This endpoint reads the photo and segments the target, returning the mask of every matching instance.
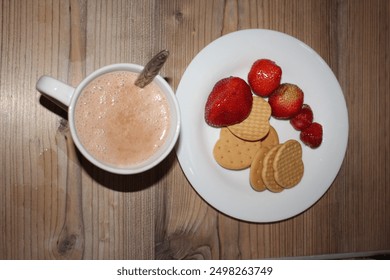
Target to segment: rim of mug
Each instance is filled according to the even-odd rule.
[[[173,149],[177,142],[180,131],[181,119],[179,106],[174,91],[165,79],[161,75],[157,75],[154,80],[166,95],[170,105],[171,117],[171,124],[169,136],[164,144],[150,157],[144,161],[138,164],[123,167],[105,163],[97,159],[89,153],[87,149],[83,145],[80,140],[77,133],[74,122],[74,110],[79,96],[83,89],[94,79],[104,74],[117,71],[128,71],[138,73],[142,71],[144,67],[138,64],[126,63],[118,63],[104,66],[87,75],[79,84],[75,89],[68,108],[69,125],[73,141],[83,156],[96,166],[106,171],[117,174],[128,175],[141,173],[154,167],[166,158]]]

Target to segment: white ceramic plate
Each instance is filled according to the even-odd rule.
[[[181,167],[193,187],[202,198],[218,210],[234,218],[254,222],[272,222],[289,218],[306,210],[322,197],[334,180],[341,166],[346,151],[348,136],[348,116],[345,100],[340,85],[329,67],[319,55],[307,45],[293,37],[276,31],[256,29],[250,29],[231,33],[217,39],[204,48],[193,60],[184,73],[176,92],[182,116],[182,130],[176,150]],[[204,120],[204,109],[207,98],[215,83],[224,77],[237,76],[247,80],[247,74],[253,62],[260,58],[268,58],[276,62],[283,69],[282,81],[297,84],[305,93],[304,102],[310,105],[314,112],[315,120],[323,125],[324,137],[321,146],[314,150],[302,144],[305,170],[303,178],[297,186],[279,193],[274,193],[267,191],[257,192],[252,189],[249,182],[249,169],[241,171],[226,170],[218,165],[213,158],[212,153],[213,147],[219,136],[219,129],[208,126]],[[281,143],[289,139],[299,140],[299,133],[292,128],[288,121],[275,120],[271,116],[271,123],[278,132]]]

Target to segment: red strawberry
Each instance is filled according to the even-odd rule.
[[[297,115],[296,115],[291,119],[290,120],[291,125],[297,130],[301,131],[302,130],[309,126],[313,121],[313,113],[309,105],[305,104],[304,103],[301,109]]]
[[[211,92],[207,100],[205,107],[205,122],[211,126],[218,127],[233,125],[240,122],[247,118],[252,108],[253,96],[249,86],[244,80],[238,77],[228,77],[217,82]]]
[[[268,97],[280,84],[282,74],[282,70],[275,62],[268,59],[260,59],[255,61],[252,66],[248,74],[248,82],[252,89],[254,93],[262,97]]]
[[[305,144],[312,148],[316,148],[320,146],[322,142],[323,136],[323,130],[322,125],[316,122],[314,122],[309,126],[300,132],[300,137],[301,141]]]
[[[297,85],[285,83],[280,85],[269,97],[268,101],[272,109],[272,115],[276,118],[283,119],[287,119],[291,118],[297,114],[301,110],[303,103],[304,96],[303,92]]]

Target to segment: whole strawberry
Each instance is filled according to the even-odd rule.
[[[316,148],[320,146],[322,142],[323,136],[323,130],[322,125],[316,122],[313,122],[313,123],[303,130],[301,131],[300,136],[301,141],[305,144],[312,148]]]
[[[290,120],[291,125],[297,130],[300,131],[304,129],[310,125],[313,121],[313,112],[310,106],[306,104],[303,104],[303,105],[300,111],[299,111],[297,115],[296,115],[292,118]]]
[[[247,118],[252,108],[253,96],[249,86],[244,80],[238,77],[228,77],[217,82],[213,88],[207,100],[205,107],[205,122],[211,126],[218,127],[233,125],[240,122]]]
[[[260,59],[255,61],[252,66],[248,74],[248,82],[254,93],[262,97],[268,97],[280,84],[282,73],[282,69],[274,61],[267,59]]]
[[[272,109],[272,114],[275,118],[284,119],[288,119],[294,117],[301,109],[303,104],[304,96],[303,92],[298,86],[294,84],[284,83],[279,86],[269,97],[268,101]]]

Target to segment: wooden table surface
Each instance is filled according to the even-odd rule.
[[[300,257],[314,255],[390,250],[390,114],[390,1],[342,0],[259,1],[205,0],[104,1],[60,0],[33,1],[25,0],[0,0],[0,123],[0,183],[0,259],[242,259]],[[260,224],[239,221],[222,214],[205,202],[195,191],[185,177],[174,152],[159,166],[141,175],[127,176],[112,175],[95,168],[77,152],[69,133],[65,112],[40,95],[35,86],[37,79],[45,73],[75,86],[87,74],[104,65],[120,62],[143,64],[161,49],[170,49],[171,56],[162,71],[175,90],[186,68],[197,53],[209,43],[227,33],[248,28],[272,29],[292,35],[310,46],[323,57],[338,78],[347,103],[350,127],[347,152],[338,176],[324,196],[312,207],[296,217],[279,222]]]

